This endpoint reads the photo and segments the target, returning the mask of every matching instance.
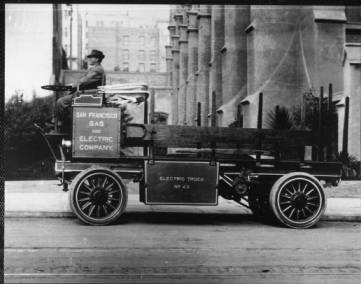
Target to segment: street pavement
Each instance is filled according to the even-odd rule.
[[[110,226],[87,226],[72,218],[6,218],[5,223],[5,232],[4,269],[6,283],[278,283],[359,283],[361,275],[361,223],[321,221],[315,228],[304,230],[290,229],[256,223],[250,215],[222,214],[127,212],[120,223]]]
[[[6,182],[5,199],[5,230],[4,269],[5,283],[208,283],[358,283],[361,276],[361,226],[361,216],[360,182],[346,183],[347,187],[326,188],[328,204],[324,218],[314,228],[305,230],[290,229],[255,222],[249,210],[231,201],[219,198],[219,206],[149,206],[138,202],[137,187],[133,184],[129,184],[129,200],[126,212],[117,224],[101,227],[85,225],[75,218],[58,218],[62,217],[73,217],[68,204],[68,193],[62,192],[56,181],[26,181],[21,182]]]

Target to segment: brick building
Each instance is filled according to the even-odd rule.
[[[113,27],[99,26],[88,26],[88,49],[98,49],[103,51],[106,56],[103,62],[104,68],[108,70],[117,70],[133,72],[160,72],[161,62],[159,43],[159,31],[157,27],[123,27],[116,23]]]
[[[155,6],[145,9],[139,6],[129,8],[128,5],[105,5],[97,6],[73,4],[62,4],[62,46],[66,54],[69,69],[78,70],[84,68],[84,57],[93,49],[98,49],[103,51],[107,55],[102,64],[106,70],[112,70],[136,72],[165,72],[165,53],[164,46],[168,38],[167,20],[164,16],[167,9],[163,9],[164,11],[159,12]]]
[[[98,11],[91,9],[87,10],[84,17],[86,19],[85,46],[85,52],[89,52],[92,48],[102,50],[106,56],[102,64],[106,70],[118,70],[128,72],[166,72],[164,46],[168,37],[167,24],[167,20],[162,15],[158,15],[151,9],[143,9],[140,7],[129,11],[125,6],[119,5],[113,9],[104,8]]]
[[[182,125],[195,125],[198,113],[201,125],[227,126],[241,118],[243,127],[256,127],[258,99],[258,94],[262,91],[264,99],[263,117],[267,117],[276,105],[290,107],[300,104],[303,94],[310,89],[315,89],[318,97],[320,87],[324,86],[326,92],[330,82],[333,87],[334,98],[339,116],[339,140],[342,141],[343,126],[344,100],[346,96],[350,97],[349,138],[349,153],[361,159],[361,119],[360,115],[361,99],[361,7],[329,6],[273,6],[245,5],[241,6],[221,5],[178,5],[173,7],[170,13],[170,23],[168,28],[170,33],[169,43],[166,47],[169,82],[172,92],[172,110],[174,114],[172,123]],[[267,122],[264,118],[262,127],[267,127]]]

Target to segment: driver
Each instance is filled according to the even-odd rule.
[[[70,117],[70,108],[73,97],[77,90],[83,90],[96,89],[98,86],[105,85],[105,75],[104,70],[101,64],[102,61],[105,56],[101,51],[93,49],[87,57],[88,61],[88,69],[85,75],[80,78],[76,83],[72,84],[73,89],[70,94],[64,96],[58,99],[56,104],[55,111],[56,115],[58,119],[58,125],[63,127],[70,123],[69,121]]]

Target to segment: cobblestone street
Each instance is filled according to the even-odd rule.
[[[360,223],[344,222],[320,222],[317,227],[307,230],[296,230],[255,223],[250,215],[161,213],[139,212],[126,214],[121,224],[103,227],[85,226],[75,219],[41,218],[8,218],[5,225],[5,279],[7,283],[31,282],[35,283],[56,282],[60,283],[65,282],[102,283],[106,282],[139,283],[216,283],[323,283],[358,283],[361,275],[360,261],[361,257]]]

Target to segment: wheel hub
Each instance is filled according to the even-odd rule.
[[[108,195],[105,191],[104,189],[96,188],[92,193],[91,199],[93,204],[100,205],[102,205],[106,203],[108,199]]]
[[[292,202],[295,208],[300,209],[304,209],[307,204],[307,198],[304,194],[300,193],[296,193],[292,198]]]

